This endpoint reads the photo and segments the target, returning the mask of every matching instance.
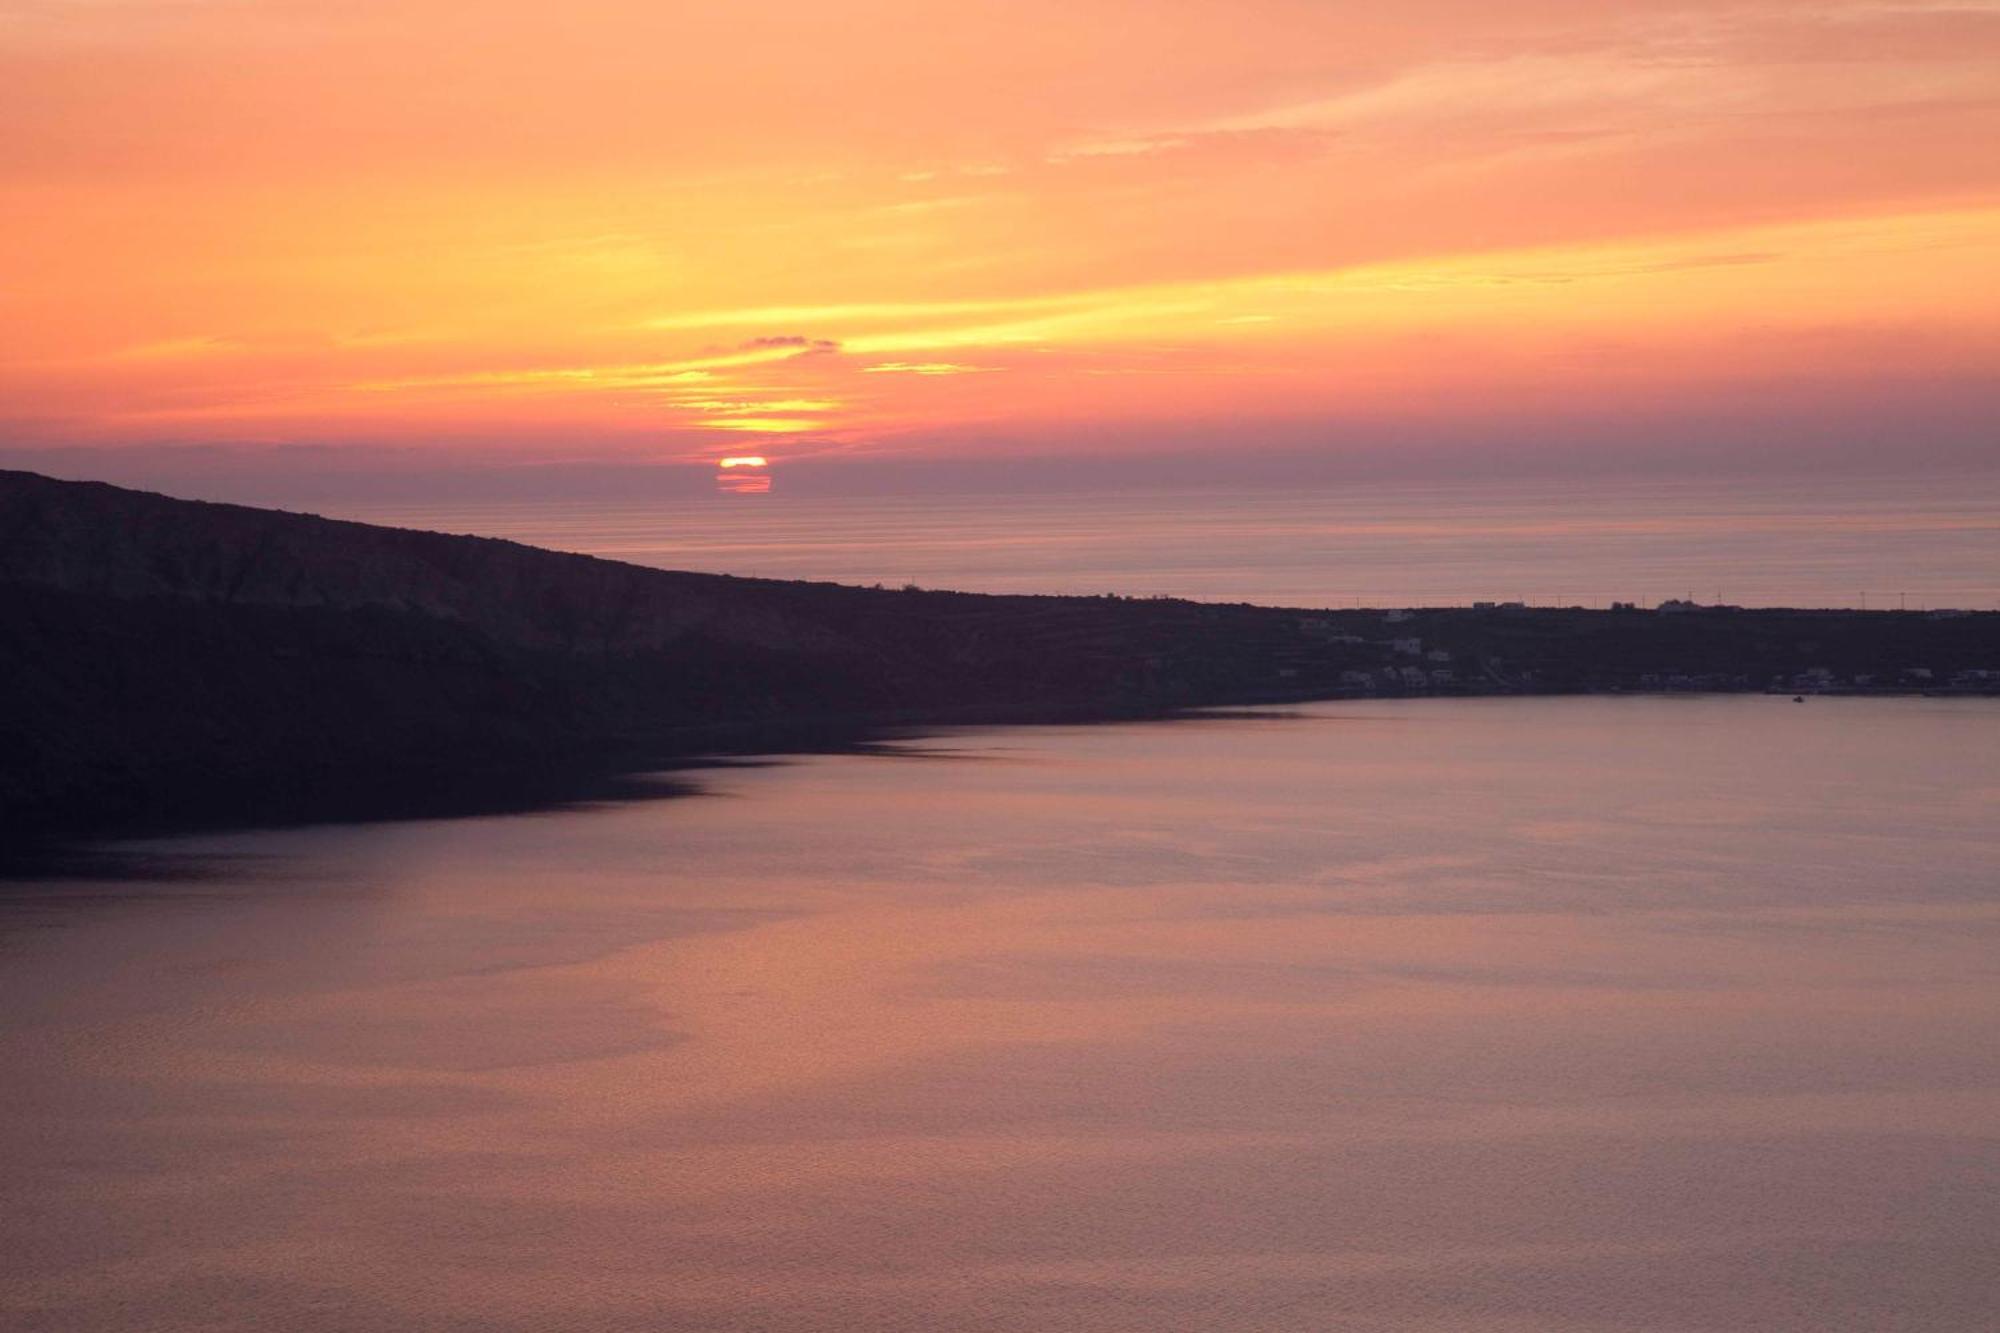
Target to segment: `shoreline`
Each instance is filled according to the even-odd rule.
[[[1082,723],[1172,717],[1195,709],[1363,699],[1722,693],[1981,696],[2000,692],[2000,612],[1758,610],[1682,603],[1597,610],[1504,603],[1445,609],[1322,610],[1115,596],[1015,596],[777,581],[659,570],[488,539],[393,529],[0,472],[0,826],[0,841],[99,836],[130,830],[285,824],[520,808],[579,798],[716,754],[765,755],[857,746],[898,730],[986,724]]]
[[[369,804],[344,809],[259,815],[202,814],[55,827],[20,838],[0,851],[0,882],[94,877],[75,872],[119,857],[121,843],[307,828],[479,818],[560,811],[591,806],[704,796],[698,775],[822,755],[890,754],[890,744],[971,730],[1037,727],[1088,727],[1143,722],[1199,721],[1238,710],[1318,703],[1415,703],[1480,699],[1674,699],[1727,697],[1792,698],[1790,692],[1773,690],[1492,690],[1449,693],[1272,695],[1160,710],[1128,710],[1092,713],[1076,709],[967,709],[941,714],[856,720],[806,719],[783,723],[716,723],[687,726],[678,733],[685,746],[632,754],[621,762],[518,773],[483,773],[448,793],[414,791],[390,780]],[[1825,691],[1804,699],[2000,699],[2000,691],[1926,691],[1880,689]]]

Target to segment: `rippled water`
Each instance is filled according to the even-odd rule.
[[[522,816],[205,837],[132,847],[131,875],[11,884],[0,920],[1,1325],[30,1330],[1261,1330],[1974,1330],[2000,1326],[2000,706],[1988,701],[1727,698],[1379,701],[1165,724],[975,731],[863,754],[709,772],[705,796]]]

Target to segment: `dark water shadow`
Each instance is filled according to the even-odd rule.
[[[1266,709],[1218,707],[1216,708],[1191,709],[1170,715],[1159,720],[1173,722],[1236,721],[1281,722],[1321,721],[1326,715],[1305,712],[1292,708],[1275,707]]]
[[[162,885],[195,884],[226,877],[216,858],[148,849],[132,849],[86,844],[46,843],[0,848],[0,905],[35,895],[20,886],[29,882],[41,886],[112,881]]]
[[[169,850],[127,848],[120,844],[199,835],[313,827],[468,818],[587,808],[598,805],[705,795],[705,787],[682,772],[715,765],[677,762],[638,770],[489,775],[446,783],[386,779],[375,783],[318,789],[307,795],[275,800],[244,793],[238,799],[212,798],[185,807],[134,812],[84,828],[28,829],[0,838],[0,884],[23,880],[124,879],[158,883],[207,877]]]
[[[0,831],[0,912],[27,902],[46,904],[54,893],[73,903],[88,901],[96,891],[109,900],[142,885],[161,889],[285,877],[281,858],[206,850],[177,850],[170,844],[184,838],[278,830],[570,813],[611,806],[722,795],[699,775],[780,767],[814,754],[845,754],[908,757],[900,742],[923,735],[915,727],[861,733],[825,731],[789,734],[773,729],[724,738],[713,752],[635,753],[601,765],[557,765],[539,772],[491,772],[439,780],[434,775],[323,787],[284,800],[239,793],[173,809],[141,811],[81,827]]]
[[[291,800],[220,799],[182,809],[148,811],[78,830],[29,831],[0,838],[0,913],[26,902],[45,903],[58,891],[70,902],[121,896],[112,886],[190,887],[251,878],[282,879],[282,864],[248,866],[240,854],[125,844],[207,835],[287,829],[579,812],[599,807],[727,794],[702,781],[701,774],[782,767],[810,757],[841,755],[910,762],[1019,763],[1026,759],[969,741],[1000,728],[1027,726],[1088,727],[1109,723],[1322,722],[1328,716],[1280,706],[1246,708],[1221,706],[1105,718],[1063,714],[931,722],[705,727],[686,749],[627,754],[614,762],[586,766],[559,764],[545,770],[399,779],[394,777],[319,789]]]
[[[113,915],[141,906],[194,906],[239,895],[242,886],[283,875],[268,875],[265,867],[274,858],[110,845],[49,843],[31,846],[10,846],[0,853],[0,958],[17,942],[35,934]]]

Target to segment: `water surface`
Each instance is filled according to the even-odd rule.
[[[1,1325],[20,1330],[990,1330],[1020,1333],[1182,1330],[1967,1330],[2000,1326],[2000,1055],[2000,705],[1985,701],[1694,698],[1371,701],[1177,723],[980,731],[707,776],[708,795],[531,815],[214,836],[145,845],[144,874],[11,884],[0,918]]]
[[[1311,607],[1461,605],[1480,600],[1603,606],[1613,599],[1653,603],[1672,597],[1758,606],[2000,607],[2000,481],[1993,477],[1645,482],[1582,478],[1555,485],[1516,481],[1187,492],[1148,489],[1047,494],[844,496],[791,492],[781,472],[768,494],[632,499],[347,503],[325,512],[365,521],[488,535],[660,567],[760,576],[1007,592],[1149,595]]]

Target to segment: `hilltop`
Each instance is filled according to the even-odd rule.
[[[1992,688],[2000,662],[2000,615],[1704,609],[1663,612],[1504,607],[1421,611],[1321,611],[1113,597],[1003,596],[866,588],[658,570],[490,539],[396,529],[0,471],[0,828],[46,831],[361,816],[478,808],[581,790],[592,780],[713,749],[788,748],[895,724],[1146,716],[1192,706],[1362,694],[1662,689]]]

